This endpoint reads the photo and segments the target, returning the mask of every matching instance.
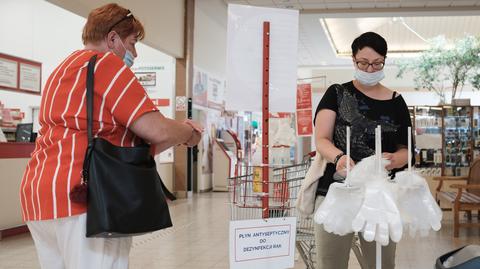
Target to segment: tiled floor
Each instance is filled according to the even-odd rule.
[[[228,268],[228,239],[229,207],[226,193],[206,193],[195,195],[192,199],[175,201],[171,207],[171,212],[174,222],[174,228],[135,238],[131,252],[131,269],[150,269],[154,268],[169,269],[179,269]],[[397,250],[397,269],[431,269],[436,258],[442,254],[466,244],[480,244],[480,233],[478,229],[462,229],[459,239],[453,239],[451,213],[446,213],[441,231],[424,238],[411,239],[406,236],[399,244]],[[0,241],[0,268],[39,268],[33,243],[29,235],[14,236]],[[350,269],[356,269],[360,268],[352,254]],[[296,263],[295,268],[306,268],[300,258]]]

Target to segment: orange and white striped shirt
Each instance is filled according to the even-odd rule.
[[[42,96],[39,115],[40,128],[34,151],[28,164],[21,183],[20,192],[22,211],[24,221],[46,220],[72,216],[86,212],[86,206],[82,204],[72,203],[69,198],[69,192],[76,185],[80,183],[84,157],[87,146],[86,93],[86,78],[88,61],[94,54],[98,54],[95,67],[94,98],[93,135],[104,138],[117,146],[133,146],[141,141],[128,129],[135,120],[146,112],[158,111],[131,70],[125,65],[121,59],[112,53],[100,53],[89,50],[80,50],[72,53],[53,71],[46,83]]]

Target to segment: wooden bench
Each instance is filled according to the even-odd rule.
[[[468,177],[453,177],[449,176],[435,177],[432,179],[439,181],[436,191],[436,200],[440,205],[440,201],[445,201],[451,205],[451,209],[446,209],[442,208],[442,210],[453,210],[454,222],[454,237],[458,237],[460,227],[480,227],[480,222],[472,223],[472,211],[477,210],[479,214],[477,214],[477,219],[480,219],[480,159],[476,159],[470,168],[469,175]],[[446,191],[441,189],[444,185],[444,181],[464,181],[466,184],[451,184],[449,188],[458,189],[455,191]],[[466,212],[469,222],[465,223],[460,223],[460,212],[462,211]]]

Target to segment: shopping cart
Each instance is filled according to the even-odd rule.
[[[310,163],[310,158],[299,164],[279,167],[269,166],[269,174],[268,193],[264,193],[262,188],[263,184],[261,178],[262,166],[246,166],[238,168],[239,176],[230,178],[230,186],[231,220],[261,219],[265,216],[264,211],[268,210],[268,218],[289,217],[297,217],[297,230],[296,245],[300,255],[309,269],[314,267],[315,247],[313,227],[313,221],[310,217],[306,218],[297,215],[295,207],[295,200]],[[268,208],[264,210],[262,203],[266,196],[268,200]]]
[[[296,245],[298,252],[308,269],[315,269],[316,254],[314,230],[314,222],[311,216],[305,216],[298,214],[295,205],[295,201],[298,195],[298,192],[314,155],[314,152],[305,156],[303,162],[294,165],[282,166],[268,166],[269,172],[268,193],[263,192],[263,183],[261,176],[263,166],[243,166],[238,168],[238,176],[230,178],[229,191],[229,195],[231,207],[231,220],[261,219],[267,216],[268,218],[291,217],[296,217],[297,221],[296,241]],[[362,269],[366,267],[362,257],[357,236],[352,243],[352,248],[360,264]],[[268,207],[264,208],[262,203],[266,197],[268,200]]]

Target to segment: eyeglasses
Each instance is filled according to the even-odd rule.
[[[383,62],[378,62],[370,63],[366,61],[356,61],[355,59],[355,62],[357,66],[360,70],[367,70],[369,66],[373,66],[371,67],[375,70],[382,70],[384,67],[385,63]]]
[[[135,19],[131,11],[129,10],[127,10],[128,12],[123,18],[119,20],[115,23],[109,28],[108,33],[112,31],[113,28],[123,21],[131,18],[134,20],[135,20]]]

